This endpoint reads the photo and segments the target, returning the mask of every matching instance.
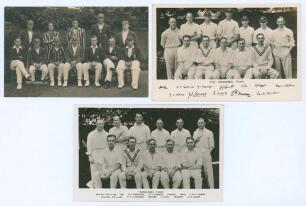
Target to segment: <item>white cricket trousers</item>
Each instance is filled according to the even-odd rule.
[[[17,80],[17,84],[22,84],[22,78],[23,76],[27,78],[30,76],[26,70],[23,62],[19,60],[12,60],[10,64],[10,69],[14,71],[16,71]]]
[[[177,51],[178,47],[174,47],[172,48],[165,48],[164,52],[164,56],[166,64],[166,68],[167,76],[168,79],[174,79],[174,75],[177,65],[176,63],[177,59]]]

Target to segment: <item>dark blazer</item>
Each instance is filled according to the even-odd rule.
[[[108,40],[111,34],[111,30],[109,25],[105,23],[104,24],[103,29],[100,31],[98,27],[98,24],[95,24],[91,27],[90,32],[91,37],[92,35],[96,35],[97,37],[98,44],[100,47],[104,47],[108,44]]]
[[[46,49],[45,49],[41,47],[40,47],[39,51],[39,55],[33,47],[28,53],[28,55],[29,65],[33,65],[34,63],[47,64],[48,59],[48,55]]]
[[[85,57],[84,62],[90,62],[94,61],[99,62],[101,63],[105,56],[104,51],[101,47],[96,48],[95,54],[93,54],[93,49],[91,47],[87,47],[85,53]]]
[[[12,48],[14,47],[10,48],[9,53],[9,60],[19,60],[23,62],[24,64],[26,63],[27,55],[26,49],[23,47],[20,49],[18,55],[17,52],[16,48]]]
[[[120,55],[122,55],[122,48],[119,48],[116,44],[112,51],[110,54],[109,49],[110,48],[108,45],[108,47],[104,49],[105,57],[105,58],[109,58],[113,56],[115,56],[119,58],[120,58]]]
[[[123,55],[121,57],[122,60],[127,61],[131,61],[135,60],[142,61],[142,56],[140,50],[138,48],[134,47],[132,51],[132,54],[129,58],[128,55],[128,48],[124,48]]]
[[[126,46],[126,42],[123,42],[122,35],[122,31],[121,31],[117,33],[115,39],[116,37],[116,44],[120,47],[124,47]],[[127,38],[132,37],[134,40],[134,44],[135,46],[137,41],[136,38],[136,33],[132,31],[129,30],[127,37]]]
[[[34,38],[38,38],[36,37],[40,38],[41,42],[42,41],[41,34],[38,32],[33,30],[33,33],[32,40],[30,43],[29,36],[27,30],[23,31],[21,31],[20,34],[21,42],[22,40],[22,45],[27,49],[28,49],[33,46],[33,42]]]
[[[69,44],[65,51],[66,57],[66,61],[70,62],[73,61],[79,62],[83,62],[85,57],[85,53],[83,47],[79,46],[77,46],[77,49],[75,55],[74,55],[72,46],[70,45]]]

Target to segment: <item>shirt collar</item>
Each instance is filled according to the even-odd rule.
[[[126,48],[130,49],[129,48],[131,47],[126,46]],[[131,48],[133,49],[134,48],[134,44]]]
[[[22,49],[22,46],[16,47],[16,45],[14,45],[13,48],[17,48]]]
[[[91,47],[92,48],[93,48],[97,49],[98,47],[96,44],[95,48],[92,44]]]
[[[136,124],[136,123],[135,121],[134,125],[137,126],[143,126],[144,125],[143,121],[140,125]]]

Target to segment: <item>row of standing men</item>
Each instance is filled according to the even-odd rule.
[[[189,12],[186,15],[187,22],[178,29],[176,25],[176,18],[169,18],[169,28],[164,31],[161,35],[161,45],[164,49],[164,56],[166,64],[167,76],[168,79],[180,79],[184,78],[191,79],[202,79],[203,77],[207,79],[240,78],[282,78],[281,74],[284,73],[286,78],[292,78],[292,66],[291,51],[295,44],[292,30],[285,26],[285,20],[283,16],[278,17],[276,23],[278,27],[273,30],[268,27],[268,20],[266,16],[261,16],[259,20],[260,26],[256,31],[249,24],[248,16],[241,17],[241,28],[236,21],[232,19],[233,12],[230,10],[225,11],[225,19],[216,24],[211,19],[211,15],[209,11],[204,14],[204,22],[200,25],[193,22],[193,14]],[[244,48],[239,48],[239,41],[243,39]],[[183,37],[188,38],[189,45],[187,46]],[[226,44],[226,48],[222,48],[222,44]],[[246,58],[237,58],[241,55]],[[231,53],[233,53],[234,58],[231,58]],[[209,41],[208,45],[203,41]],[[249,69],[250,71],[246,74]]]
[[[152,183],[151,188],[157,188],[160,182],[164,188],[179,188],[183,182],[183,188],[190,188],[190,177],[194,179],[195,188],[202,188],[202,171],[209,187],[214,189],[214,178],[212,164],[211,151],[215,148],[213,133],[205,127],[205,122],[204,118],[199,118],[197,123],[198,129],[191,135],[189,131],[183,127],[185,122],[180,118],[176,121],[177,129],[170,133],[163,128],[163,122],[161,118],[156,121],[156,129],[151,133],[149,127],[143,123],[143,118],[139,112],[135,117],[135,124],[129,129],[121,123],[119,116],[114,116],[113,121],[114,126],[107,133],[104,129],[104,119],[97,120],[96,129],[89,133],[87,139],[87,154],[89,158],[91,174],[91,187],[97,188],[102,187],[102,183],[101,179],[110,179],[110,187],[115,189],[119,180],[121,188],[126,188],[127,185],[126,180],[134,180],[137,188],[150,188],[149,180],[151,179]]]

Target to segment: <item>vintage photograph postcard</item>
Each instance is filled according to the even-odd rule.
[[[164,5],[153,5],[153,78],[152,99],[158,101],[184,101],[188,100],[195,101],[295,101],[301,100],[301,84],[300,49],[301,44],[300,37],[300,8],[298,4],[246,5],[240,4],[220,5],[195,5],[191,4],[183,5]]]
[[[73,192],[74,200],[83,201],[223,201],[223,107],[218,105],[103,105],[75,105],[74,110],[74,185]]]

